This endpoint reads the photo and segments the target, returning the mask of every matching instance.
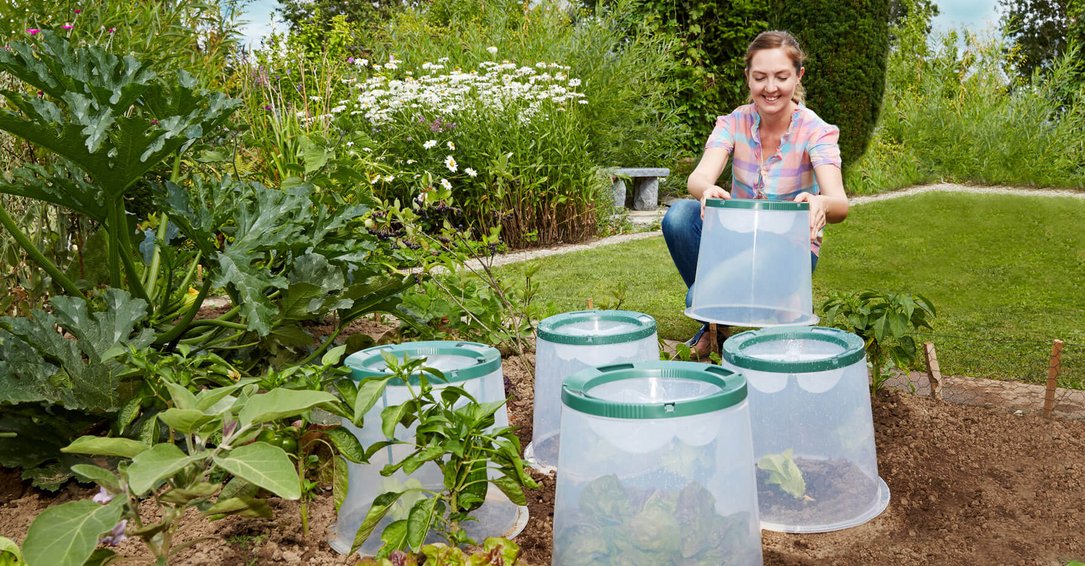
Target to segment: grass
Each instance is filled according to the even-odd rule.
[[[846,222],[828,228],[822,259],[814,278],[814,304],[819,305],[831,290],[850,292],[870,288],[922,294],[932,301],[938,310],[934,331],[922,336],[935,343],[943,374],[1043,383],[1054,338],[1064,340],[1059,385],[1085,389],[1085,230],[1085,198],[927,193],[854,206]],[[682,314],[685,289],[660,237],[535,260],[541,266],[534,279],[540,286],[538,298],[554,313],[584,308],[590,296],[598,307],[615,303],[614,289],[626,285],[621,308],[647,313],[656,318],[661,338],[686,339],[696,330],[696,324]],[[504,275],[522,274],[525,264],[514,264],[498,270]]]

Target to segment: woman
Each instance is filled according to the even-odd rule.
[[[687,187],[694,200],[681,200],[673,203],[662,221],[662,230],[672,258],[687,286],[692,287],[696,273],[705,200],[731,198],[785,200],[809,203],[812,268],[816,266],[821,240],[821,232],[826,223],[842,222],[848,214],[848,202],[842,183],[838,128],[825,122],[803,104],[804,96],[802,85],[804,54],[794,37],[784,31],[767,31],[758,35],[747,49],[745,73],[751,103],[735,109],[730,115],[719,117],[698,166],[688,178]],[[698,357],[707,356],[710,346],[706,323],[688,343]],[[730,192],[717,184],[728,160],[733,157]],[[686,306],[690,305],[691,294],[687,291]]]

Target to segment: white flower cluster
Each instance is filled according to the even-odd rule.
[[[568,77],[569,67],[554,63],[537,63],[534,67],[520,66],[510,62],[481,62],[477,70],[469,72],[457,70],[442,73],[447,58],[443,58],[437,63],[425,63],[421,67],[425,74],[419,77],[395,78],[377,75],[355,85],[360,92],[351,115],[360,115],[374,125],[391,122],[398,113],[407,112],[429,111],[448,116],[480,108],[484,111],[502,111],[506,108],[517,108],[520,122],[529,124],[546,103],[555,105],[558,110],[563,110],[568,103],[588,104],[585,95],[575,90],[582,82],[578,79]]]

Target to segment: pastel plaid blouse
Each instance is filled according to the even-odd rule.
[[[731,195],[735,198],[765,198],[771,200],[792,200],[802,191],[818,194],[819,190],[812,168],[824,164],[842,165],[838,146],[839,128],[827,123],[802,104],[794,112],[790,127],[781,140],[779,150],[772,156],[762,156],[762,147],[759,135],[760,117],[752,103],[736,108],[730,115],[718,117],[715,127],[706,144],[706,148],[724,148],[731,156],[733,173]]]

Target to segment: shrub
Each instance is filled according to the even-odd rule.
[[[693,134],[685,137],[682,146],[690,151],[699,153],[717,116],[729,113],[731,109],[745,103],[748,94],[744,74],[746,48],[756,35],[768,28],[769,0],[694,0],[677,3],[658,0],[638,0],[636,10],[640,17],[627,32],[634,37],[645,28],[678,37],[670,53],[677,66],[671,68],[667,79],[674,83],[676,112],[684,125]]]
[[[839,126],[841,154],[846,169],[866,151],[877,121],[885,88],[886,58],[889,52],[889,0],[858,0],[844,3],[833,0],[819,0],[799,3],[776,0],[770,18],[770,27],[788,30],[796,36],[808,56],[803,82],[807,93],[807,105],[829,123]]]
[[[870,151],[853,167],[846,171],[846,185],[852,194],[870,193],[919,183],[943,180],[987,184],[1076,187],[1085,184],[1085,168],[1080,158],[1085,147],[1081,133],[1085,125],[1085,87],[1075,76],[1077,61],[1072,53],[1060,59],[1048,73],[1035,75],[1026,83],[1013,86],[1003,70],[1007,67],[1007,48],[1004,38],[967,35],[962,39],[954,32],[931,42],[927,35],[931,13],[915,8],[894,30],[895,44],[889,58],[885,101]]]

